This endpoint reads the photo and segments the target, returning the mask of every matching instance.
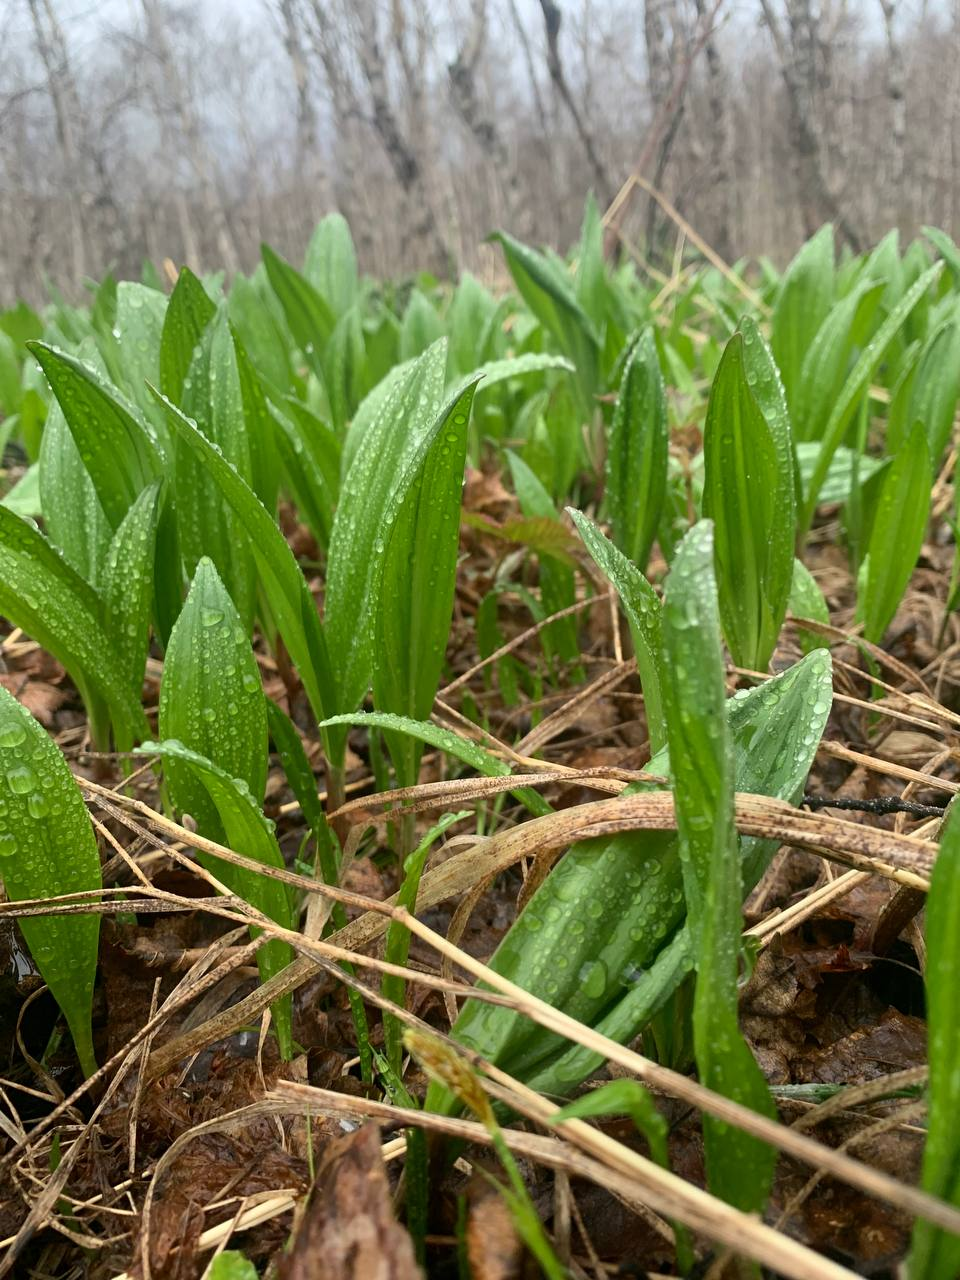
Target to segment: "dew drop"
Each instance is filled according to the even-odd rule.
[[[605,965],[600,961],[585,963],[580,970],[579,977],[582,987],[582,993],[589,999],[598,999],[602,997],[606,989],[607,983],[607,974]]]
[[[40,819],[46,816],[49,811],[49,804],[46,796],[41,792],[35,792],[29,796],[27,803],[28,813],[35,819]]]
[[[26,734],[25,726],[15,721],[12,721],[0,728],[0,747],[11,748],[18,746],[25,740]]]
[[[37,784],[36,776],[31,768],[25,765],[21,765],[7,771],[6,778],[11,789],[15,794],[24,795],[33,790]]]

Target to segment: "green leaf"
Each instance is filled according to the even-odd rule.
[[[419,289],[414,289],[411,293],[401,324],[399,343],[399,358],[401,362],[417,358],[443,336],[444,328],[443,323],[436,309]]]
[[[667,479],[669,432],[664,385],[652,329],[647,328],[634,345],[625,365],[608,438],[606,470],[606,490],[614,541],[621,551],[642,570],[646,567],[663,508]]]
[[[251,474],[251,486],[269,512],[274,513],[276,509],[279,484],[279,463],[277,457],[273,414],[260,378],[238,336],[231,326],[231,334],[243,416],[243,427]]]
[[[168,299],[165,294],[136,282],[122,281],[117,286],[115,327],[116,331],[116,350],[120,364],[120,377],[115,380],[148,419],[158,412],[147,388],[147,383],[155,383],[160,377],[159,357]]]
[[[578,300],[568,275],[551,260],[503,232],[498,232],[491,238],[501,243],[508,267],[520,293],[533,313],[576,367],[581,413],[589,419],[595,410],[593,399],[599,379],[599,340],[591,322]]]
[[[441,406],[442,381],[446,358],[445,341],[431,347],[383,404],[364,437],[343,484],[330,538],[324,628],[331,661],[335,664],[339,710],[353,710],[368,690],[374,666],[374,638],[388,539],[430,444],[452,419],[469,411],[460,393]]]
[[[59,406],[55,402],[51,407],[41,446],[41,490],[50,505],[44,519],[51,539],[63,548],[68,559],[92,586],[101,586],[112,531],[116,531],[129,512],[126,507],[116,526],[108,520],[98,494],[96,469],[92,479]],[[181,603],[183,587],[172,494],[168,486],[160,514],[157,532],[157,553],[151,575],[151,591],[159,639],[164,642]],[[101,360],[97,352],[90,352],[91,359]],[[125,495],[118,503],[118,512],[126,501]]]
[[[724,633],[736,664],[754,669],[767,668],[785,615],[792,574],[794,527],[794,465],[785,404],[774,364],[755,326],[748,322],[727,343],[712,385],[704,433],[704,514],[716,522],[715,556]]]
[[[336,317],[314,286],[264,243],[261,254],[271,287],[280,303],[292,334],[310,367],[319,379],[323,380],[322,350],[334,329]]]
[[[100,621],[101,603],[94,591],[32,524],[0,505],[0,612],[55,657],[66,669],[80,691],[90,713],[92,733],[99,747],[107,749],[106,729],[100,708],[109,707],[118,749],[125,750],[147,733],[147,726],[138,695],[132,694],[120,654]]]
[[[98,587],[101,568],[113,532],[98,498],[96,488],[84,464],[59,405],[54,402],[50,407],[40,444],[39,484],[45,527],[48,537],[62,552],[73,568],[92,586]]]
[[[186,444],[212,477],[222,498],[229,506],[246,532],[257,568],[259,581],[267,599],[271,614],[302,680],[307,696],[318,719],[336,705],[335,688],[325,641],[314,601],[290,548],[275,522],[250,488],[227,461],[178,408],[157,392],[158,397],[165,407],[171,429],[178,439]]]
[[[661,642],[661,605],[658,597],[639,569],[582,513],[572,508],[567,508],[590,555],[618,593],[629,623],[643,694],[651,752],[656,754],[667,741],[662,698]]]
[[[320,802],[316,778],[308,760],[300,734],[290,717],[272,700],[266,699],[266,707],[269,732],[281,760],[288,783],[308,824],[315,833],[326,826],[326,819]],[[337,883],[335,877],[329,883]]]
[[[485,392],[497,385],[514,378],[553,370],[575,372],[575,366],[565,357],[548,353],[526,352],[522,354],[489,361],[480,365],[469,374],[470,379],[482,379],[477,393]]]
[[[471,816],[470,810],[446,814],[426,832],[416,849],[404,860],[402,881],[397,896],[396,905],[415,915],[420,882],[428,854],[437,839],[453,824]],[[402,1040],[404,1025],[397,1016],[384,1010],[383,1015],[385,1048],[389,1062],[397,1075],[401,1074],[403,1049]],[[409,928],[395,920],[390,923],[385,941],[384,958],[390,963],[402,966],[407,964],[411,936]],[[402,1008],[405,1004],[406,981],[397,975],[384,974],[381,986],[382,995]]]
[[[853,450],[845,446],[840,446],[835,453],[821,488],[819,502],[824,505],[843,504],[849,501],[851,493],[857,485],[863,486],[871,476],[884,465],[883,461],[866,454],[856,457]],[[819,453],[819,445],[815,442],[801,442],[795,446],[801,483],[805,491],[811,480]]]
[[[596,332],[600,332],[606,319],[607,301],[607,291],[603,247],[603,226],[596,200],[591,191],[586,201],[577,261],[575,288],[577,300],[591,321]]]
[[[258,1280],[258,1273],[255,1266],[240,1251],[230,1250],[218,1254],[212,1262],[209,1273],[209,1280]]]
[[[180,404],[186,378],[197,346],[206,328],[216,313],[216,307],[193,272],[185,265],[180,271],[165,314],[159,353],[159,385],[164,394],[176,403]]]
[[[545,548],[538,551],[538,578],[541,601],[545,617],[573,605],[576,600],[575,565],[566,564],[566,557],[552,556]],[[552,521],[562,528],[551,497],[537,476],[520,456],[507,449],[506,455],[521,510],[528,521],[534,519]],[[554,622],[540,632],[545,654],[570,663],[579,663],[580,653],[577,618],[572,616]]]
[[[122,678],[126,681],[134,699],[140,699],[148,648],[151,608],[153,597],[153,577],[160,492],[160,482],[155,482],[147,487],[131,507],[113,536],[105,557],[102,588],[104,627],[115,640]]]
[[[42,318],[21,299],[15,306],[0,313],[0,330],[12,339],[18,348],[24,346],[29,340],[40,337],[44,329]]]
[[[95,289],[90,311],[91,322],[94,329],[98,334],[103,335],[111,331],[116,326],[118,282],[109,271],[101,280]]]
[[[692,956],[684,922],[682,881],[676,833],[668,831],[629,832],[578,843],[558,862],[501,943],[490,964],[496,971],[623,1044],[638,1034],[689,972]],[[796,803],[831,706],[830,656],[821,649],[778,677],[727,701],[726,708],[733,748],[735,790],[770,795]],[[456,1025],[457,1038],[542,1092],[564,1096],[603,1064],[601,1056],[536,1027],[522,1015],[468,1001]],[[776,849],[776,842],[745,837],[741,841],[743,889],[749,890],[757,881]],[[651,774],[669,775],[666,749],[649,761]],[[427,1102],[436,1107],[451,1105],[436,1090]]]
[[[707,900],[720,869],[730,881],[730,900],[735,904],[737,925],[729,955],[721,960],[722,970],[737,962],[741,892],[739,859],[732,855],[736,841],[733,813],[729,733],[725,715],[725,678],[716,583],[713,571],[713,527],[707,519],[689,529],[679,545],[667,581],[662,616],[664,689],[670,763],[673,779],[687,919],[702,973],[705,956],[702,942],[708,913]]]
[[[284,471],[287,485],[297,507],[300,518],[306,522],[322,550],[327,550],[339,486],[340,456],[339,443],[331,431],[316,418],[308,426],[303,419],[312,417],[307,409],[295,416],[292,410],[289,416],[271,406],[274,420],[274,440]]]
[[[826,316],[833,298],[834,282],[834,235],[832,226],[828,224],[820,229],[800,250],[783,275],[773,313],[771,332],[772,350],[784,384],[788,404],[793,408],[804,358]]]
[[[330,718],[319,725],[320,729],[338,726],[352,726],[381,729],[398,734],[407,734],[454,757],[485,776],[509,776],[512,770],[508,764],[477,744],[451,731],[428,722],[415,721],[410,718],[384,712],[355,712]],[[519,785],[513,793],[536,817],[552,812],[551,806],[535,791]]]
[[[627,1115],[633,1122],[640,1134],[647,1140],[653,1160],[662,1168],[669,1168],[667,1141],[668,1133],[667,1121],[657,1108],[650,1092],[635,1080],[617,1079],[591,1090],[556,1112],[549,1118],[552,1126],[573,1118],[589,1118]]]
[[[356,305],[340,317],[326,346],[323,357],[324,381],[332,421],[338,433],[342,433],[361,400],[366,369],[366,354],[360,308]]]
[[[178,531],[185,568],[190,575],[202,555],[210,556],[227,586],[248,633],[252,627],[255,602],[255,575],[246,526],[235,510],[221,502],[215,477],[183,439],[175,442]],[[248,486],[253,487],[251,457],[242,392],[233,337],[224,308],[208,327],[191,365],[184,397],[184,412],[197,421],[199,429]]]
[[[321,296],[334,316],[342,316],[352,307],[358,296],[358,270],[355,248],[348,223],[341,214],[334,212],[323,218],[316,227],[309,243],[304,264],[304,276]]]
[[[920,355],[913,382],[906,426],[907,430],[916,422],[922,423],[927,433],[932,465],[938,465],[950,439],[960,391],[960,319],[955,315],[952,319],[937,327],[929,337]],[[888,439],[887,450],[894,453],[900,445]]]
[[[396,394],[398,389],[407,379],[416,364],[415,359],[393,365],[385,376],[372,387],[359,406],[350,425],[343,443],[341,474],[345,477],[348,473],[367,433],[379,416],[385,404]]]
[[[896,304],[903,292],[903,267],[901,262],[898,229],[894,228],[885,235],[875,246],[864,261],[862,270],[865,278],[884,279],[885,285],[882,306],[883,312],[888,314],[892,306]]]
[[[0,685],[0,872],[9,900],[40,899],[100,888],[102,882],[97,845],[81,794],[61,752],[39,724],[14,697]],[[84,1074],[89,1076],[96,1070],[91,1029],[92,1000],[98,952],[99,915],[28,916],[18,921],[34,961],[67,1020]]]
[[[192,775],[193,780],[203,787],[218,817],[227,846],[266,866],[283,870],[285,865],[271,824],[265,817],[246,785],[179,741],[148,742],[136,750],[141,755],[160,756],[169,775],[170,767]],[[226,888],[286,930],[296,928],[296,916],[287,886],[277,879],[229,863],[213,855],[198,851],[197,858]],[[261,980],[267,982],[291,963],[294,953],[292,947],[281,939],[273,939],[259,948],[257,956]],[[272,1010],[282,1057],[288,1061],[292,1056],[291,999],[289,995],[273,1003]],[[251,937],[257,937],[262,930],[251,926]]]
[[[849,371],[851,358],[858,343],[863,342],[880,304],[884,290],[884,281],[866,278],[857,283],[849,294],[841,298],[829,312],[806,351],[799,380],[792,401],[792,409],[798,440],[820,440],[832,409]]]
[[[925,226],[922,229],[923,234],[934,246],[948,266],[954,279],[955,284],[960,284],[960,250],[948,234],[941,229]]]
[[[381,568],[382,584],[375,598],[377,632],[373,668],[374,703],[378,709],[421,721],[429,717],[442,672],[453,609],[459,542],[459,518],[470,413],[476,386],[472,383],[451,406],[397,512]],[[387,734],[387,742],[400,786],[413,786],[417,780],[422,746],[408,736]]]
[[[956,997],[960,973],[960,822],[957,805],[952,803],[940,832],[938,856],[933,870],[925,914],[925,937],[927,949],[926,988],[929,1074],[926,1135],[921,1180],[923,1190],[960,1207],[960,1074],[956,1068],[960,1058],[960,1010]],[[907,1268],[910,1280],[953,1280],[960,1272],[960,1238],[921,1219],[915,1222]]]
[[[39,484],[39,463],[33,463],[4,495],[0,501],[5,506],[19,515],[34,518],[42,514],[42,505]]]
[[[829,612],[823,593],[810,572],[800,559],[795,559],[793,577],[788,605],[789,611],[795,618],[805,618],[826,624],[830,623]],[[821,638],[814,632],[797,627],[797,636],[803,653],[807,654],[821,644]]]
[[[446,316],[449,344],[448,367],[448,378],[465,375],[481,364],[484,358],[482,335],[488,320],[496,305],[490,292],[468,271],[462,271]]]
[[[0,412],[5,417],[10,417],[19,411],[23,394],[21,379],[21,366],[15,342],[5,333],[0,330]]]
[[[33,462],[38,460],[44,423],[47,413],[47,406],[36,388],[31,385],[25,390],[19,414],[5,421],[2,428],[4,443],[9,437],[9,429],[13,424],[19,437],[23,442],[28,459]],[[25,369],[25,378],[31,378],[33,370],[28,365]],[[38,370],[36,378],[42,377]]]
[[[569,1119],[600,1117],[623,1114],[629,1116],[639,1133],[646,1139],[652,1159],[663,1169],[669,1169],[668,1140],[668,1123],[658,1109],[649,1090],[635,1080],[618,1079],[592,1089],[558,1111],[548,1119],[553,1126]],[[689,1233],[682,1225],[674,1223],[678,1267],[681,1274],[686,1275],[692,1271],[694,1260]]]
[[[163,467],[157,450],[146,429],[97,373],[75,357],[40,342],[30,342],[29,347],[41,366],[59,403],[83,463],[91,477],[101,505],[112,529],[117,528],[131,505],[147,485],[162,475]]]
[[[920,276],[904,294],[862,352],[846,381],[825,428],[816,466],[807,491],[800,521],[800,530],[803,535],[809,530],[818,502],[820,490],[828,472],[833,455],[840,443],[858,402],[890,342],[915,307],[939,277],[943,264],[936,263]]]
[[[282,393],[289,391],[294,380],[289,349],[289,339],[282,332],[279,324],[254,282],[239,274],[234,279],[228,301],[228,309],[231,321],[241,338],[243,345],[261,375],[273,390]]]
[[[204,557],[199,561],[186,602],[170,637],[165,659],[159,706],[159,733],[163,739],[176,739],[226,772],[229,777],[242,779],[257,804],[263,803],[267,758],[267,710],[257,664],[237,611],[211,560]],[[170,797],[178,810],[192,814],[201,833],[220,841],[222,834],[214,801],[201,778],[190,768],[171,758],[166,767]]]
[[[880,642],[902,599],[921,550],[930,509],[932,478],[930,454],[923,424],[917,423],[885,476],[870,537],[866,572],[866,584],[861,607],[865,638],[874,643]]]
[[[741,861],[734,821],[734,773],[732,745],[725,712],[725,675],[710,522],[703,521],[691,529],[680,544],[666,585],[663,614],[665,701],[687,919],[696,957],[697,975],[693,1019],[694,1047],[700,1081],[711,1089],[773,1119],[775,1111],[766,1082],[738,1027],[738,967],[742,914]],[[773,1149],[739,1129],[705,1116],[703,1124],[709,1189],[742,1210],[763,1212],[769,1192],[776,1158]]]

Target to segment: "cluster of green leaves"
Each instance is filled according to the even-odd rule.
[[[261,269],[224,290],[218,276],[201,280],[184,268],[168,298],[158,281],[101,283],[88,310],[54,300],[42,319],[24,307],[6,316],[1,353],[5,433],[32,463],[0,507],[0,611],[63,662],[84,700],[95,745],[149,753],[163,761],[168,802],[210,840],[231,843],[270,868],[283,866],[275,835],[262,813],[270,729],[287,770],[300,769],[296,737],[264,696],[251,642],[282,643],[297,669],[324,739],[331,803],[342,793],[346,730],[335,720],[357,709],[369,692],[383,713],[426,719],[441,675],[453,604],[461,491],[474,397],[482,379],[485,417],[495,431],[525,389],[569,380],[571,365],[558,353],[508,347],[502,325],[506,313],[476,281],[466,277],[450,301],[447,326],[420,287],[387,300],[359,278],[348,228],[336,215],[320,223],[300,273],[265,246]],[[218,881],[283,930],[295,924],[299,905],[277,880],[201,855]],[[306,579],[277,523],[280,497],[290,497],[314,533],[326,572],[322,620]],[[157,741],[153,743],[141,696],[150,636],[163,665]],[[416,781],[422,744],[385,731],[398,781]],[[314,826],[323,874],[335,879],[339,855],[321,812]],[[267,978],[292,958],[288,944],[273,939],[258,950],[261,973]],[[288,1001],[273,1010],[281,1048],[291,1051]],[[567,660],[576,657],[575,636],[568,627],[550,638]],[[60,854],[66,890],[83,858],[65,847]],[[574,595],[569,571],[546,602]],[[531,503],[550,501],[531,472]],[[86,1067],[92,1063],[87,1043],[78,1042]],[[44,892],[59,888],[52,872]]]
[[[571,261],[497,234],[514,289],[498,296],[467,272],[452,289],[425,275],[395,285],[362,278],[347,223],[336,214],[319,223],[299,270],[266,245],[252,275],[198,277],[183,268],[169,297],[152,269],[141,282],[102,280],[84,307],[53,296],[40,315],[22,305],[0,315],[0,453],[28,463],[22,479],[0,499],[0,612],[64,664],[86,706],[93,744],[158,758],[168,805],[212,841],[233,846],[264,865],[262,874],[201,854],[206,870],[253,908],[254,928],[294,929],[302,904],[270,871],[284,862],[263,806],[270,739],[311,828],[320,874],[335,881],[341,858],[295,728],[262,691],[256,647],[288,656],[304,688],[326,756],[328,808],[342,800],[347,727],[361,723],[403,787],[416,783],[426,743],[482,773],[507,773],[504,762],[428,722],[447,659],[462,519],[479,526],[504,549],[476,615],[476,648],[486,658],[503,644],[500,609],[509,597],[540,623],[541,667],[502,654],[484,673],[506,704],[582,678],[578,623],[570,608],[600,579],[618,593],[640,675],[652,762],[677,793],[677,832],[634,833],[576,846],[541,885],[495,955],[496,969],[621,1041],[688,1008],[693,1053],[704,1080],[764,1111],[770,1101],[735,1026],[741,898],[761,874],[771,847],[733,832],[734,790],[796,798],[830,708],[830,667],[812,629],[797,632],[806,657],[775,678],[725,700],[722,642],[738,667],[767,673],[787,615],[828,622],[826,604],[802,557],[818,508],[839,507],[865,638],[882,641],[922,550],[934,478],[947,454],[960,388],[960,249],[935,229],[902,250],[894,233],[867,255],[836,257],[832,228],[822,228],[782,274],[761,262],[758,292],[746,285],[744,263],[725,274],[702,268],[650,283],[631,262],[605,263],[600,215],[591,199]],[[0,691],[0,870],[13,898],[98,889],[97,847],[64,758],[19,705]],[[595,1057],[501,1009],[468,1002],[456,1027],[463,1040],[544,1091],[564,1095],[599,1065]],[[96,960],[96,917],[27,918],[23,929],[73,1034],[84,1070],[93,1069],[90,1010]],[[769,1152],[708,1128],[708,1176],[740,1205],[759,1208],[769,1177]],[[499,525],[460,509],[465,464],[499,466],[514,490],[520,515]],[[400,824],[404,902],[413,908],[429,845],[454,818],[448,815],[415,849],[412,824]],[[313,560],[298,562],[277,518],[289,502],[316,542]],[[156,735],[142,707],[149,653],[163,661]],[[266,979],[292,959],[283,936],[264,941],[257,958]],[[390,1021],[381,1078],[399,1079],[400,1029]],[[272,1010],[281,1051],[292,1052],[289,1000]],[[549,808],[519,784],[515,795],[536,815]],[[394,928],[388,952],[402,960],[409,940]],[[944,1154],[928,1177],[945,1195]],[[655,1132],[644,1101],[631,1100],[641,1125]],[[937,1239],[919,1237],[914,1252],[929,1258]]]

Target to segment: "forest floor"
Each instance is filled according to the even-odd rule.
[[[69,1044],[40,1063],[57,1017],[11,922],[0,920],[1,1045],[6,1147],[28,1133],[0,1181],[0,1241],[24,1241],[12,1275],[199,1280],[219,1249],[237,1250],[285,1280],[315,1276],[400,1278],[418,1274],[402,1218],[402,1129],[378,1112],[362,1079],[346,987],[322,967],[306,975],[294,994],[296,1058],[283,1064],[256,1022],[210,1042],[212,1019],[258,986],[244,934],[210,910],[211,894],[172,825],[156,822],[164,807],[149,767],[124,780],[123,761],[91,754],[80,700],[61,666],[16,632],[3,640],[0,680],[50,730],[86,789],[114,884],[136,899],[136,910],[104,916],[95,1018],[97,1060],[112,1065],[82,1091]],[[924,1134],[918,1089],[926,1062],[920,893],[800,849],[783,847],[746,905],[760,942],[756,968],[742,991],[740,1023],[769,1081],[778,1092],[781,1121],[907,1184],[917,1181]],[[936,811],[960,788],[960,623],[943,615],[953,547],[928,545],[881,653],[851,639],[855,593],[835,519],[827,509],[811,541],[807,562],[828,600],[837,697],[807,788],[817,800],[867,804],[893,796]],[[490,529],[518,513],[498,473],[468,475],[456,609],[437,717],[453,725],[465,697],[484,714],[492,739],[571,771],[637,771],[650,758],[639,686],[610,595],[602,586],[579,614],[584,679],[560,678],[536,700],[525,691],[526,673],[542,670],[544,657],[521,599],[504,595],[499,616],[510,657],[482,662],[476,650],[475,613],[505,556],[519,554]],[[553,1168],[521,1149],[519,1168],[558,1255],[576,1276],[675,1275],[673,1242],[662,1217],[584,1175],[575,1150],[562,1143]],[[766,1221],[780,1231],[862,1276],[892,1277],[907,1248],[912,1217],[783,1153]],[[433,1184],[426,1264],[431,1277],[465,1274],[484,1280],[539,1274],[489,1176],[503,1177],[488,1146],[474,1143]],[[344,887],[358,896],[348,917],[388,897],[399,885],[391,827],[382,823],[367,735],[358,729],[350,737],[349,805],[340,822],[359,842]],[[490,957],[543,868],[534,858],[421,912],[424,924],[481,961]],[[659,1090],[673,1172],[699,1187],[705,1182],[700,1114],[686,1101]],[[277,766],[268,783],[266,808],[292,868],[307,830]],[[260,651],[264,688],[309,735],[305,702],[294,673]],[[935,835],[936,815],[849,810],[844,819],[889,831]],[[443,1031],[449,1027],[449,992],[410,981],[407,1008]],[[414,938],[408,966],[417,973],[472,981],[423,938]],[[343,1107],[307,1122],[295,1091],[283,1081],[340,1094]],[[589,779],[549,783],[543,794],[559,809],[597,797]],[[476,812],[502,829],[522,816],[507,792],[492,802],[477,787]],[[474,812],[432,853],[431,867],[476,835]],[[647,1151],[628,1120],[594,1121],[625,1146]],[[317,558],[308,531],[288,518],[286,532],[302,563]],[[723,1257],[700,1235],[700,1274],[719,1276]],[[773,666],[788,666],[800,653],[788,624]],[[161,664],[151,659],[144,703],[155,714]],[[452,806],[441,797],[416,817],[423,830]],[[421,784],[445,777],[440,755],[425,756]],[[403,1083],[416,1096],[426,1084],[412,1064]],[[379,1011],[368,1003],[373,1043],[383,1041]],[[848,1087],[832,1105],[813,1085]],[[230,971],[203,991],[204,976],[222,964]],[[729,689],[757,679],[731,669]],[[310,757],[323,785],[319,742]],[[171,1043],[182,1051],[171,1065],[162,1056]]]

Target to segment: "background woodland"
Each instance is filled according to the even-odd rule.
[[[144,257],[236,271],[254,266],[262,237],[298,260],[318,216],[336,207],[350,220],[364,270],[387,277],[422,267],[449,276],[457,263],[491,273],[497,257],[483,240],[494,227],[565,250],[575,237],[588,188],[605,208],[633,171],[655,185],[725,259],[766,254],[781,265],[817,226],[830,219],[850,248],[863,249],[894,225],[910,236],[925,222],[955,231],[960,207],[960,6],[886,0],[567,0],[264,0],[175,3],[159,0],[7,0],[0,7],[0,300],[38,299],[51,279],[74,291],[106,271],[138,277]],[[675,237],[652,200],[634,199],[619,230],[631,249],[656,261],[670,258]]]

